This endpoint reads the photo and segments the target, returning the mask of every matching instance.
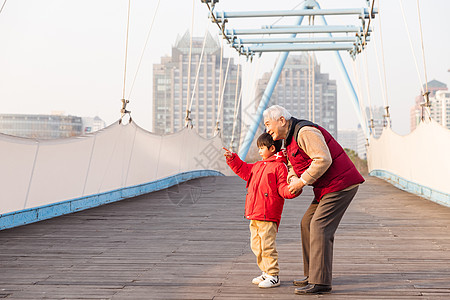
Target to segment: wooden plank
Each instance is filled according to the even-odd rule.
[[[281,287],[265,290],[251,284],[251,279],[260,273],[249,245],[248,221],[243,218],[245,183],[237,177],[216,177],[196,180],[168,189],[65,216],[0,232],[0,298],[23,299],[268,299],[300,299],[294,292],[293,280],[303,273],[299,224],[302,216],[312,199],[312,191],[308,187],[299,198],[286,201],[277,241],[281,271]],[[443,299],[450,298],[450,209],[401,191],[376,178],[367,178],[344,217],[336,234],[335,244],[333,293],[325,297],[331,299]],[[195,201],[184,201],[179,205],[177,199],[191,192],[193,188],[201,191]]]

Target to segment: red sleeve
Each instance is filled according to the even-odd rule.
[[[291,199],[296,197],[301,194],[301,192],[297,194],[291,194],[288,188],[287,178],[288,170],[286,165],[284,164],[280,164],[280,165],[277,169],[277,186],[279,195],[286,199]]]
[[[247,181],[249,180],[251,172],[251,170],[254,164],[249,164],[241,160],[237,154],[235,153],[234,152],[231,158],[227,158],[227,163],[230,167],[234,173],[235,173],[244,180]]]

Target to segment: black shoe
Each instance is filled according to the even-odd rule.
[[[301,279],[297,279],[293,281],[293,285],[295,286],[304,287],[308,285],[308,282],[309,276],[304,277],[306,278]]]
[[[309,284],[308,285],[302,288],[296,288],[294,292],[296,294],[302,295],[303,294],[321,294],[330,293],[332,289],[331,285],[310,284]]]

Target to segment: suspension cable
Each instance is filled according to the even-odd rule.
[[[382,75],[380,63],[379,61],[378,50],[376,39],[374,39],[374,49],[377,66],[378,73],[378,77],[382,93],[384,105],[385,109],[387,107],[386,100],[386,92],[383,85]]]
[[[374,134],[374,122],[372,106],[371,101],[371,94],[369,82],[368,64],[367,55],[367,51],[364,51],[364,57],[363,55],[364,63],[365,76],[367,95],[369,107],[370,123],[372,133]]]
[[[419,24],[421,39],[422,52],[424,68],[425,83],[426,87],[426,91],[424,92],[428,92],[428,86],[427,73],[425,55],[424,45],[423,36],[422,25],[421,18],[419,2],[419,0],[417,0],[417,4],[418,14]]]
[[[203,58],[206,42],[206,41],[208,34],[208,29],[206,29],[201,52],[198,64],[195,80],[190,102],[189,111],[191,111],[197,87],[197,84],[201,67],[202,65]]]
[[[209,3],[205,2],[210,12],[211,18],[212,18],[214,23],[217,25],[220,30],[222,34],[223,38],[227,40],[230,45],[231,43],[231,41],[229,37],[225,34],[225,30],[224,26],[221,27],[218,20],[216,19],[214,14],[213,11],[213,7],[210,7]]]
[[[312,65],[311,63],[312,70],[312,83],[311,87],[312,91],[312,121],[315,122],[315,55],[313,51],[312,60]]]
[[[236,74],[236,83],[235,98],[234,113],[233,120],[232,133],[230,143],[230,149],[233,150],[234,137],[236,125],[238,110],[239,108],[240,98],[242,94],[242,83],[241,81],[240,88],[240,93],[239,91],[239,87],[240,67],[240,62],[238,59],[238,66]]]
[[[276,24],[281,20],[286,17],[284,16],[283,16],[279,18],[273,23],[272,22],[272,26]],[[301,2],[291,9],[292,10],[296,9],[298,7],[305,2],[307,1],[305,0]]]
[[[315,67],[315,61],[314,50],[312,53],[308,51],[308,112],[309,120],[315,122]],[[314,16],[309,16],[309,25],[312,26],[314,25]],[[315,35],[310,33],[309,36],[310,38],[314,36]]]
[[[120,111],[121,112],[121,116],[119,120],[119,124],[121,124],[124,116],[126,114],[128,114],[130,118],[129,122],[131,122],[132,121],[131,116],[131,111],[126,110],[126,107],[129,102],[129,100],[125,99],[126,78],[127,70],[127,60],[128,48],[129,32],[130,14],[131,0],[129,0],[128,3],[128,8],[127,21],[126,32],[125,53],[124,71],[123,90],[121,102],[122,102],[122,107]]]
[[[312,94],[311,98],[312,108],[312,121],[315,122],[316,120],[316,110],[315,106],[316,81],[316,59],[314,51],[312,53],[311,70],[312,68],[311,79],[311,86]],[[312,20],[311,25],[314,25],[314,16],[312,16]],[[313,32],[312,37],[314,37],[314,33]]]
[[[311,79],[312,83],[311,88],[312,92],[312,96],[311,100],[312,104],[312,121],[315,122],[315,53],[313,50],[312,55],[312,60],[311,64],[312,72],[312,77]],[[314,16],[312,16],[312,25],[314,25]],[[312,37],[314,37],[314,33],[313,32]]]
[[[257,84],[255,84],[255,79],[260,70],[261,63],[261,59],[257,59],[255,64],[247,60],[247,64],[250,64],[249,70],[247,71],[249,74],[248,78],[250,79],[246,80],[245,89],[244,89],[248,99],[252,99],[245,109],[246,115],[251,118],[251,121],[254,121],[254,111],[247,111],[246,109],[256,102],[257,98],[261,96],[256,94],[257,90]],[[243,141],[242,136],[242,129],[249,129],[242,127],[243,122],[241,122],[241,135],[239,138],[239,145],[238,147],[239,149]],[[244,91],[240,92],[243,96]],[[240,83],[243,85],[245,84]]]
[[[247,70],[247,71],[250,75],[250,79],[248,80],[246,80],[245,90],[248,95],[250,94],[251,86],[250,87],[251,82],[253,82],[255,75],[255,71],[257,64],[251,64],[250,62],[250,65]],[[261,60],[257,60],[258,63]],[[247,60],[247,64],[249,63]]]
[[[312,61],[312,88],[312,117],[313,117],[312,121],[315,122],[315,53],[313,50]]]
[[[308,63],[308,68],[304,70],[305,76],[304,76],[305,94],[305,98],[307,98],[308,103],[306,103],[305,102],[305,107],[307,107],[308,107],[308,112],[309,114],[309,76],[310,78],[309,71],[309,53],[307,53]],[[311,116],[309,115],[308,115],[309,117]],[[307,106],[306,105],[307,104]]]
[[[421,79],[418,65],[417,60],[413,46],[412,41],[409,30],[408,25],[406,21],[406,19],[403,5],[402,0],[398,0],[400,4],[403,18],[407,33],[409,40],[410,45],[414,60],[419,81],[421,85],[420,89],[421,87],[422,94],[424,94],[423,84],[422,79]]]
[[[214,101],[215,107],[216,110],[217,108],[217,114],[219,114],[219,109],[221,92],[222,88],[223,72],[223,45],[224,41],[222,38],[221,43],[219,69],[219,86],[217,94],[217,106],[215,102]],[[217,127],[218,125],[216,120],[216,126],[214,130],[215,131],[219,130],[218,129]],[[213,111],[213,115],[215,112],[216,111]]]
[[[217,112],[216,125],[215,131],[216,129],[216,131],[220,130],[219,126],[219,122],[220,114],[222,109],[223,103],[223,99],[226,86],[228,73],[231,60],[231,57],[228,58],[227,66],[225,74],[224,81],[220,97],[219,98],[220,100]]]
[[[360,78],[358,70],[357,60],[352,60],[353,73],[356,83],[357,90],[356,92],[359,99],[360,106],[360,110],[362,111],[363,116],[365,115],[365,111],[363,109],[363,97],[361,89]]]
[[[4,7],[7,1],[8,0],[5,0],[0,9],[0,13],[2,13]]]
[[[379,5],[379,9],[378,18],[380,30],[380,39],[381,47],[382,61],[384,78],[384,82],[385,100],[385,107],[386,113],[387,125],[390,129],[391,126],[389,108],[389,103],[387,81],[385,61],[384,51],[384,47],[382,33],[382,24],[381,19],[382,11],[380,7],[381,5],[381,0],[379,0],[380,4]]]
[[[311,56],[309,51],[307,52],[308,58],[308,79],[307,83],[308,97],[308,119],[311,120],[312,120],[311,113]],[[309,24],[307,25],[311,25],[311,18],[309,15],[308,20],[309,18]],[[311,37],[311,33],[307,36]]]
[[[417,0],[417,4],[418,16],[420,32],[421,40],[422,53],[424,69],[425,83],[425,87],[426,85],[425,91],[423,94],[424,98],[425,96],[425,101],[424,108],[428,114],[430,120],[431,118],[431,108],[430,110],[431,105],[429,99],[428,81],[427,77],[427,73],[425,55],[424,45],[423,36],[422,26],[420,10],[419,0]],[[424,116],[422,116],[423,120]]]
[[[235,133],[236,126],[238,113],[241,106],[243,90],[243,86],[241,83],[241,87],[240,92],[238,97],[238,101],[234,117],[233,123],[232,138],[231,136],[230,148],[233,148],[234,137]],[[236,152],[240,147],[240,140],[237,142],[239,142],[238,147],[236,148]],[[242,131],[242,121],[240,122],[241,128]],[[242,119],[242,115],[241,118]]]
[[[240,62],[238,59],[238,65],[236,73],[236,81],[235,98],[235,112],[236,110],[236,105],[237,105],[236,103],[238,99],[239,85],[238,86],[240,71]]]
[[[194,18],[195,4],[195,0],[193,0],[191,20],[190,44],[188,63],[187,68],[188,66],[188,72],[187,93],[186,102],[187,100],[186,107],[186,118],[185,118],[187,126],[192,126],[190,115],[190,110],[187,108],[191,107],[189,102],[190,98],[191,82],[190,83],[191,75],[191,64],[192,56],[193,38]]]
[[[145,54],[146,49],[149,39],[151,33],[153,28],[154,22],[160,5],[160,1],[162,0],[158,0],[157,6],[153,16],[152,20],[146,39],[142,52],[138,65],[132,84],[129,94],[128,98],[131,98],[131,96],[135,83],[136,79],[140,69],[144,54]]]
[[[127,64],[127,57],[128,49],[129,31],[130,13],[131,0],[129,0],[128,3],[128,13],[127,20],[126,37],[125,54],[124,73],[123,88],[122,99],[125,99],[125,92],[126,82]]]
[[[369,20],[366,29],[364,33],[364,36],[363,45],[361,46],[365,47],[367,43],[367,38],[370,27],[371,22],[372,18],[372,16],[374,8],[374,4],[375,0],[372,0],[372,3],[371,8],[369,14]]]
[[[311,111],[311,74],[311,55],[309,51],[308,53],[308,114],[309,120],[312,120]]]
[[[361,90],[360,77],[358,68],[359,68],[357,60],[352,60],[352,64],[354,76],[356,80],[357,90],[357,94],[360,101],[359,102],[360,110],[362,113],[362,117],[365,124],[361,124],[362,129],[366,134],[367,124],[367,118],[366,111],[364,108],[364,102],[363,95]]]
[[[252,88],[251,85],[255,80],[256,76],[259,72],[260,67],[261,63],[261,59],[256,60],[256,64],[252,64],[250,65],[250,69],[249,71],[251,74],[250,80],[247,80],[246,88],[245,89],[248,94],[253,96],[254,100],[252,101],[255,102],[257,94],[256,96],[256,92],[257,86],[255,83]],[[262,34],[261,37],[262,38],[266,35]],[[251,60],[250,63],[252,62]]]

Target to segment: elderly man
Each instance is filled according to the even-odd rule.
[[[295,294],[319,294],[332,292],[332,267],[334,234],[347,208],[357,192],[359,184],[363,183],[364,179],[357,170],[343,149],[331,135],[330,133],[320,126],[309,121],[296,119],[283,107],[274,105],[264,111],[264,122],[267,132],[276,140],[285,139],[289,171],[288,179],[290,192],[296,195],[305,185],[313,185],[314,199],[302,218],[301,225],[301,232],[304,272],[305,278],[293,281],[294,285],[301,287],[295,289]]]

